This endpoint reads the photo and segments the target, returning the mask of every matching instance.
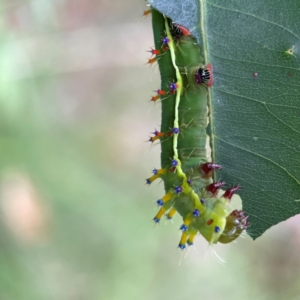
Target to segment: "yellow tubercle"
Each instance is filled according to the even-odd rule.
[[[187,239],[189,235],[190,234],[186,231],[184,232],[183,232],[181,237],[179,245],[185,245],[187,241]]]
[[[154,218],[154,221],[157,223],[160,221],[161,217],[165,214],[166,210],[164,207],[161,207],[161,208]]]
[[[157,136],[150,137],[149,141],[153,142],[151,143],[155,142],[155,141],[160,139],[161,137],[157,135]]]
[[[147,182],[149,184],[153,182],[157,179],[161,177],[160,176],[159,174],[154,174],[156,175],[152,175],[149,179],[148,177]]]
[[[161,199],[163,202],[164,203],[168,202],[169,201],[173,198],[173,193],[169,192],[165,194]]]
[[[192,214],[190,214],[184,219],[184,223],[183,224],[187,226],[190,225],[194,217]]]
[[[166,173],[167,169],[165,168],[161,169],[159,169],[157,170],[157,174],[162,175]]]
[[[197,235],[198,231],[194,229],[191,229],[189,233],[189,235],[187,240],[187,244],[192,245],[194,241],[194,237]]]
[[[177,211],[175,208],[171,208],[171,209],[167,214],[167,218],[169,219],[173,218],[174,214],[175,215]]]
[[[162,178],[165,173],[166,173],[166,169],[158,169],[157,171],[155,168],[153,172],[155,174],[153,175],[146,180],[148,185],[149,184],[150,184],[156,180],[156,179],[161,178]]]

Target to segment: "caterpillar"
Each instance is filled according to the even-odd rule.
[[[155,45],[155,49],[151,49],[152,59],[158,63],[161,76],[161,88],[156,91],[157,95],[152,97],[152,101],[161,100],[162,116],[160,131],[155,130],[149,141],[153,142],[159,140],[161,144],[161,169],[153,169],[153,175],[145,180],[148,186],[158,179],[163,180],[166,193],[156,202],[160,209],[153,219],[155,223],[159,223],[164,215],[171,220],[177,212],[184,220],[180,228],[182,234],[178,247],[182,250],[193,244],[195,236],[200,233],[210,244],[223,243],[229,243],[236,239],[248,226],[248,218],[242,210],[230,211],[229,206],[232,196],[240,187],[239,185],[228,188],[223,194],[219,195],[220,188],[225,185],[225,182],[214,182],[213,177],[215,171],[220,170],[221,166],[211,161],[209,153],[209,138],[206,130],[209,118],[208,103],[208,89],[213,85],[213,69],[211,65],[205,63],[201,50],[195,39],[185,27],[174,23],[155,9],[151,9]]]

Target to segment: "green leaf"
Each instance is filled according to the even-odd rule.
[[[239,184],[243,187],[239,192],[243,201],[243,207],[248,215],[251,224],[248,233],[255,239],[272,226],[291,217],[300,212],[300,74],[299,70],[300,46],[300,4],[299,0],[280,1],[268,0],[252,1],[240,0],[224,1],[220,0],[204,1],[187,0],[183,2],[179,0],[151,0],[150,4],[175,22],[188,28],[200,44],[206,61],[213,65],[215,82],[212,88],[209,102],[211,115],[210,130],[212,140],[214,161],[223,165],[223,170],[218,175],[230,185]]]

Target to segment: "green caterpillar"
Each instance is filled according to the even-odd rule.
[[[208,155],[209,140],[206,130],[208,122],[208,107],[207,103],[208,89],[212,84],[213,78],[211,65],[204,66],[204,59],[201,54],[201,50],[194,37],[189,34],[188,30],[181,26],[177,25],[157,11],[152,8],[152,17],[155,47],[150,52],[156,55],[161,75],[161,88],[157,92],[157,96],[151,99],[155,101],[160,98],[162,107],[162,121],[160,131],[155,131],[154,136],[149,139],[153,142],[159,139],[161,143],[161,169],[154,169],[151,177],[146,180],[147,184],[151,184],[155,180],[159,178],[164,181],[166,193],[157,203],[160,209],[154,219],[157,224],[165,213],[169,220],[177,213],[184,219],[181,227],[182,233],[178,248],[185,249],[187,245],[192,245],[195,237],[199,232],[210,244],[221,243],[228,243],[236,239],[248,226],[247,216],[241,211],[235,210],[230,213],[228,205],[235,191],[239,189],[239,185],[228,189],[222,196],[218,196],[219,188],[225,184],[224,182],[213,182],[213,171],[222,167],[213,163]]]

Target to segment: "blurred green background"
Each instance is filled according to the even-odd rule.
[[[195,248],[183,253],[178,249],[180,217],[175,218],[174,224],[154,226],[151,220],[156,212],[155,201],[164,193],[162,184],[155,184],[149,188],[144,184],[153,167],[159,167],[160,146],[151,146],[146,141],[150,132],[160,126],[160,107],[149,102],[154,90],[160,86],[158,67],[145,65],[149,56],[147,52],[153,44],[151,29],[151,17],[142,17],[143,10],[147,9],[142,0],[115,1],[101,0],[1,0],[0,49],[0,162],[1,166],[0,189],[0,300],[69,300],[185,299],[300,299],[300,244],[299,215],[272,228],[254,242],[247,236],[228,246],[224,245],[213,247],[218,255],[227,260],[225,264],[219,261],[201,237],[197,239]]]

